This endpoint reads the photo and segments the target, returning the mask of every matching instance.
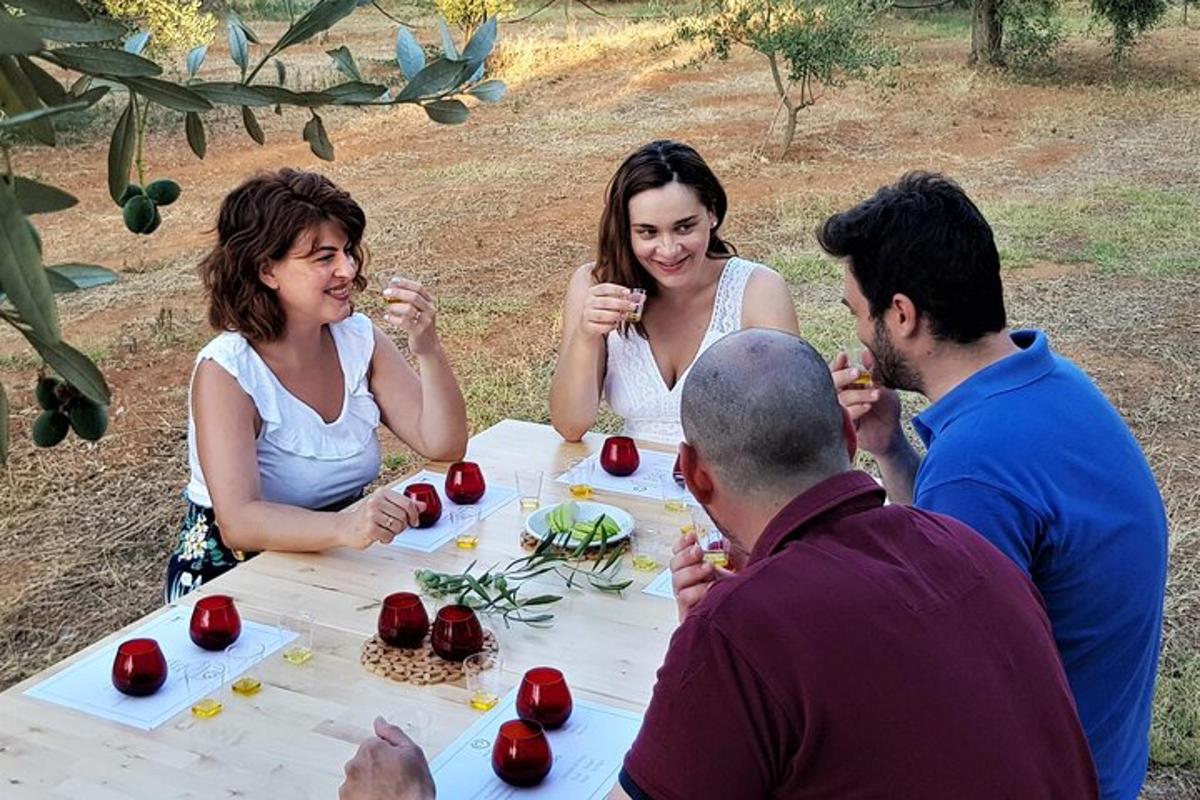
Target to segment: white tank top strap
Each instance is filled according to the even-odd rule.
[[[709,335],[715,332],[722,336],[741,329],[744,295],[750,276],[761,265],[735,256],[727,260],[716,293]]]
[[[205,360],[213,360],[235,379],[241,388],[253,399],[258,413],[264,422],[277,424],[282,421],[277,395],[272,389],[272,377],[267,366],[240,333],[226,331],[220,334],[203,347],[197,355],[193,371],[193,382],[196,368]]]
[[[374,324],[365,314],[355,313],[340,323],[329,326],[337,348],[347,388],[351,393],[360,393],[367,389],[370,366],[373,356],[375,343]]]

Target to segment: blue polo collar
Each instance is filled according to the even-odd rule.
[[[975,373],[913,419],[913,426],[926,446],[962,413],[985,399],[1029,384],[1045,376],[1055,367],[1054,355],[1046,335],[1041,330],[1017,330],[1010,334],[1012,341],[1020,350]]]

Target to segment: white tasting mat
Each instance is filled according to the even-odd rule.
[[[578,482],[584,471],[590,471],[589,483],[594,490],[627,495],[661,502],[663,498],[661,483],[662,476],[671,475],[675,459],[675,454],[649,450],[639,450],[640,461],[638,469],[631,475],[623,477],[610,475],[599,465],[599,453],[594,453],[587,457],[586,461],[556,478],[556,482],[569,485]],[[690,492],[684,489],[684,501],[690,505],[698,505]]]
[[[642,592],[654,596],[664,598],[670,600],[674,600],[674,596],[671,578],[671,572],[669,568],[664,570],[651,581],[647,586],[643,588]]]
[[[432,553],[453,539],[469,526],[463,521],[456,519],[456,512],[465,507],[454,502],[445,496],[444,487],[446,475],[424,470],[395,486],[392,490],[402,493],[404,488],[411,484],[423,482],[434,484],[443,505],[443,512],[437,523],[427,529],[407,528],[391,542],[391,546],[426,553]],[[480,520],[517,498],[516,490],[506,486],[497,486],[488,482],[484,496],[474,506],[478,508]]]
[[[219,670],[189,689],[184,679],[184,671],[190,663],[203,662],[225,665],[224,679],[229,682],[259,661],[243,662],[236,665],[222,653],[203,650],[191,641],[189,631],[191,608],[181,606],[133,631],[120,641],[116,641],[26,690],[26,695],[144,730],[152,730],[191,706],[198,699],[221,689]],[[145,697],[130,697],[119,692],[112,684],[111,672],[119,642],[135,638],[151,638],[157,641],[168,663],[167,681],[155,694]],[[251,646],[262,644],[264,659],[296,637],[295,633],[243,619],[238,644]]]
[[[515,707],[517,689],[513,689],[497,706],[479,719],[432,761],[431,768],[439,796],[459,800],[505,800],[519,796],[549,800],[588,800],[604,798],[616,783],[624,758],[639,730],[642,718],[640,714],[601,704],[575,698],[572,715],[562,728],[547,732],[553,759],[551,771],[539,786],[528,788],[511,787],[494,774],[491,761],[493,741],[502,722],[517,718]]]

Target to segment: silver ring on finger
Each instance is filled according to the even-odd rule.
[[[414,325],[419,324],[421,317],[422,313],[420,309],[417,309],[413,315],[412,321]]]
[[[395,523],[395,519],[390,515],[385,513],[384,515],[387,521],[384,526],[388,531],[392,530]]]

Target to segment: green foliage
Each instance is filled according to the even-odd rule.
[[[678,19],[677,36],[684,41],[698,41],[707,44],[718,59],[727,59],[735,45],[747,47],[763,55],[767,59],[781,105],[788,111],[782,151],[786,152],[794,135],[796,118],[800,111],[814,104],[823,91],[895,63],[895,53],[879,41],[875,31],[875,23],[882,7],[868,0],[709,0],[698,14]]]
[[[278,59],[288,49],[326,31],[364,4],[358,0],[319,0],[300,9],[288,4],[290,25],[274,43],[263,42],[231,9],[225,14],[231,58],[238,67],[241,81],[205,81],[200,76],[207,55],[206,36],[189,37],[180,47],[194,45],[182,58],[185,71],[155,61],[154,37],[165,40],[163,29],[131,32],[93,0],[0,0],[0,150],[4,171],[0,173],[0,319],[16,328],[76,396],[70,404],[49,411],[68,417],[70,426],[83,438],[100,439],[107,427],[108,388],[94,361],[62,340],[54,294],[110,283],[116,275],[105,268],[82,264],[43,265],[39,233],[28,215],[59,212],[77,204],[71,194],[16,174],[12,146],[15,135],[51,147],[57,142],[55,127],[62,115],[83,112],[111,90],[127,95],[112,132],[107,159],[108,189],[129,231],[151,235],[163,221],[160,211],[178,197],[182,187],[167,178],[147,184],[144,153],[146,127],[154,106],[184,113],[186,141],[197,157],[204,158],[207,146],[202,115],[220,106],[240,107],[247,136],[261,145],[265,137],[250,107],[298,107],[308,111],[301,135],[317,156],[332,161],[335,149],[317,110],[328,106],[420,105],[436,123],[461,124],[471,109],[458,98],[469,94],[486,103],[503,96],[503,83],[483,80],[484,63],[494,47],[497,32],[495,18],[477,26],[461,53],[446,33],[445,55],[428,64],[409,53],[411,42],[401,39],[396,46],[405,50],[406,83],[397,89],[364,81],[349,47],[329,51],[334,63],[349,81],[317,91],[294,92],[283,85],[287,73]],[[61,420],[52,414],[39,424],[39,442],[49,446],[61,440]],[[0,465],[7,458],[7,397],[0,391]],[[163,0],[107,0],[124,11],[143,6],[172,11]],[[254,82],[268,62],[275,65],[276,84]],[[184,9],[199,14],[199,2],[189,0]],[[66,84],[42,67],[49,64]],[[169,76],[187,74],[183,82]]]
[[[529,598],[520,596],[522,581],[510,577],[507,571],[493,567],[478,575],[472,575],[473,564],[461,573],[441,573],[427,569],[415,570],[415,577],[419,590],[425,595],[435,599],[452,598],[453,603],[470,606],[479,614],[498,615],[508,628],[514,621],[536,627],[547,626],[553,622],[554,614],[544,608],[561,600],[560,595],[539,595]]]
[[[70,208],[77,204],[77,200],[71,195],[55,187],[43,184],[26,178],[16,177],[14,185],[15,192],[21,211],[27,215],[42,213],[52,213]]]
[[[1056,54],[1064,38],[1064,25],[1058,13],[1058,0],[1008,0],[1002,7],[1004,35],[1002,48],[1006,64],[1019,72],[1028,73],[1050,70],[1054,67]]]
[[[234,11],[245,17],[257,20],[271,20],[294,21],[297,16],[306,12],[315,4],[317,0],[235,0],[221,4],[224,8]]]
[[[1154,697],[1154,709],[1150,734],[1151,750],[1150,757],[1154,763],[1181,767],[1200,771],[1200,654],[1190,651],[1176,641],[1168,639],[1164,645]]]
[[[1145,189],[1129,185],[1117,184],[1094,187],[1078,193],[1022,202],[1006,201],[984,209],[994,228],[1003,261],[1007,266],[1020,267],[1046,261],[1058,263],[1092,265],[1107,274],[1178,277],[1200,273],[1200,227],[1180,221],[1200,219],[1200,192],[1190,188]]]
[[[391,472],[401,472],[407,470],[413,461],[412,457],[408,454],[403,452],[389,453],[383,459],[383,465],[385,469]]]
[[[606,537],[598,534],[603,515],[583,537],[575,537],[569,530],[559,534],[548,532],[529,555],[510,561],[504,566],[495,565],[476,575],[474,562],[460,573],[441,573],[426,569],[415,570],[415,578],[421,593],[434,598],[453,598],[456,603],[469,606],[479,613],[499,616],[507,626],[513,621],[535,626],[552,624],[554,614],[541,608],[562,600],[560,595],[539,595],[528,599],[518,595],[526,581],[538,579],[544,581],[556,576],[562,580],[567,589],[585,585],[604,593],[619,594],[632,584],[631,580],[621,578],[621,558],[626,548],[620,544],[609,548]],[[599,537],[599,547],[592,547]]]
[[[47,276],[41,265],[41,246],[34,227],[20,209],[13,187],[5,180],[0,180],[0,287],[20,316],[20,322],[34,335],[44,340],[57,341],[60,335],[57,310]]]
[[[970,10],[961,8],[956,5],[915,10],[903,9],[894,10],[888,14],[893,22],[908,23],[913,31],[914,37],[923,40],[946,40],[961,41],[970,37],[973,22]]]
[[[869,69],[882,67],[888,63],[886,52],[871,36],[871,25],[878,11],[869,4],[853,0],[713,0],[698,15],[681,19],[677,29],[679,37],[685,41],[700,40],[710,44],[718,58],[727,59],[734,45],[743,45],[765,55],[778,54],[788,66],[788,78],[795,83],[809,77],[825,83],[836,83],[840,78],[860,76]]]
[[[1167,0],[1091,0],[1091,7],[1094,14],[1112,26],[1113,30],[1112,42],[1114,59],[1119,60],[1123,59],[1135,42],[1138,36],[1161,20],[1167,10]]]
[[[138,136],[134,119],[135,109],[132,97],[116,123],[110,142],[108,157],[108,181],[110,196],[120,204],[120,197],[124,197]]]
[[[143,24],[149,29],[144,33],[153,35],[148,44],[152,50],[160,54],[178,53],[193,47],[210,43],[217,23],[215,18],[202,10],[201,0],[103,0],[103,6],[112,17],[138,24]]]
[[[469,35],[484,22],[501,14],[511,12],[514,8],[513,0],[435,0],[434,4],[447,23],[456,26]]]

